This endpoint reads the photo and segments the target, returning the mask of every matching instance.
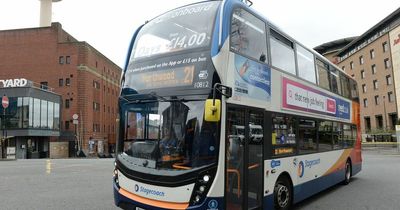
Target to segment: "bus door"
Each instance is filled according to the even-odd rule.
[[[263,110],[246,108],[236,106],[228,107],[227,115],[226,130],[226,183],[225,187],[226,209],[234,210],[249,209],[262,209],[263,189],[263,140],[264,114]]]

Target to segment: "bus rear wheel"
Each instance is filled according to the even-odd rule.
[[[351,177],[351,165],[350,160],[347,160],[345,167],[345,180],[343,182],[344,185],[348,185],[350,183]]]
[[[275,209],[280,210],[287,210],[291,208],[292,202],[293,197],[291,185],[289,181],[286,177],[283,177],[279,178],[275,185],[274,190],[274,203]]]

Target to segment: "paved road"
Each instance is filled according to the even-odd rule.
[[[78,159],[56,160],[42,160],[0,161],[0,210],[29,209],[47,210],[60,209],[90,209],[109,210],[118,209],[113,205],[112,180],[113,159]],[[294,210],[393,210],[400,210],[400,155],[393,155],[391,151],[387,152],[366,151],[364,155],[364,163],[362,172],[352,179],[351,183],[346,186],[338,185],[318,195],[308,199],[295,206]]]
[[[54,160],[46,160],[41,159],[35,160],[0,161],[0,210],[31,209],[44,210],[67,209],[92,209],[107,210],[118,209],[113,205],[112,182],[113,159],[76,159]]]

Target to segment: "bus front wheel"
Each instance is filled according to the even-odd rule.
[[[289,210],[292,204],[293,196],[291,185],[289,181],[286,177],[280,177],[276,183],[274,189],[274,203],[275,209],[282,210]]]
[[[351,165],[350,160],[347,160],[345,167],[345,180],[343,182],[344,185],[346,185],[350,183],[351,177]]]

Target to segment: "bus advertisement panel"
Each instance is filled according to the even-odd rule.
[[[296,82],[284,77],[282,80],[283,90],[283,108],[303,111],[316,113],[331,116],[336,117],[341,119],[350,120],[350,103],[342,99],[332,96],[310,87],[300,83]]]

